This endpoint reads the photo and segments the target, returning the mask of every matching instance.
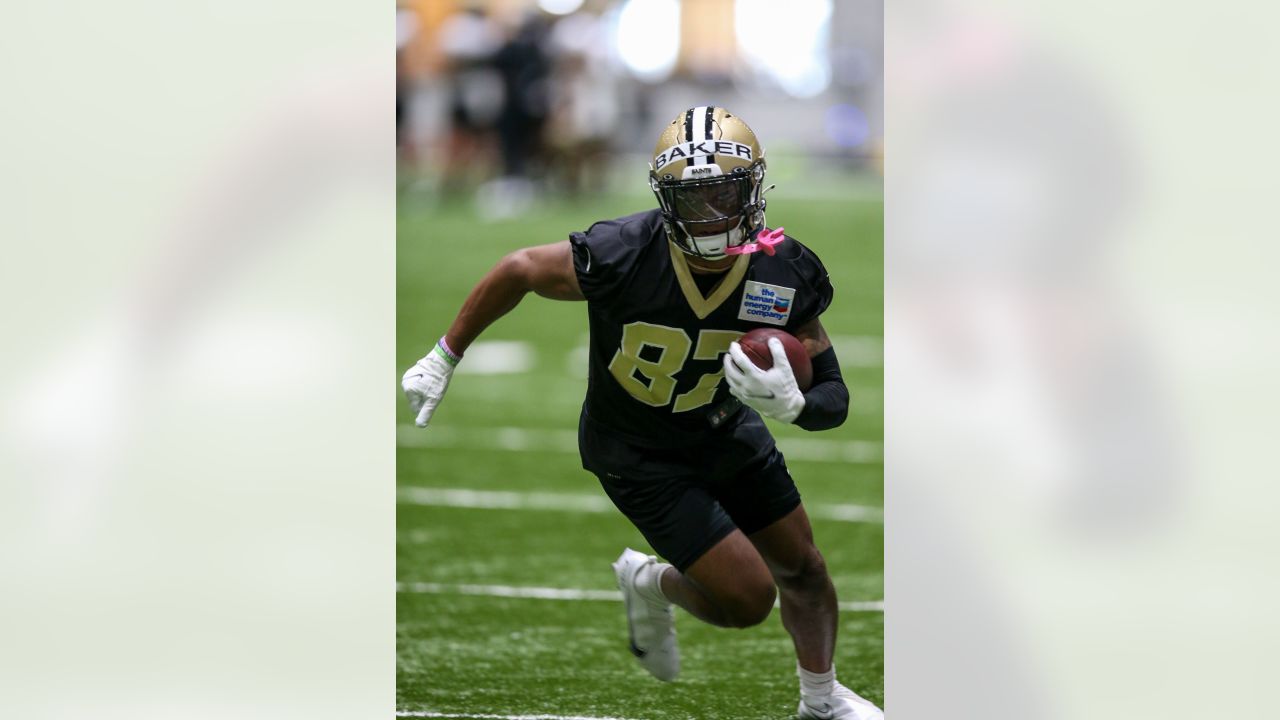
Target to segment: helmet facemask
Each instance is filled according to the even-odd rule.
[[[747,167],[739,167],[723,174],[717,165],[704,165],[685,168],[684,175],[702,175],[677,179],[669,172],[660,176],[656,170],[650,173],[650,185],[658,200],[669,239],[685,253],[708,259],[719,259],[727,256],[726,249],[748,243],[765,225],[765,204],[762,189],[766,161],[761,157]]]

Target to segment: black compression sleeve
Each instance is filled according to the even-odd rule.
[[[812,431],[832,429],[842,424],[848,416],[849,394],[841,374],[834,348],[829,348],[811,359],[813,370],[813,383],[810,389],[804,393],[805,405],[802,411],[793,423],[807,430]]]

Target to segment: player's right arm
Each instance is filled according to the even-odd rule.
[[[490,270],[471,291],[445,336],[448,345],[459,357],[484,329],[517,306],[529,291],[550,299],[574,301],[584,300],[573,265],[570,243],[566,241],[518,250],[507,255]]]
[[[489,271],[471,291],[450,327],[434,349],[406,372],[402,379],[402,386],[419,427],[426,427],[448,386],[454,369],[471,343],[491,324],[514,308],[530,292],[552,299],[574,301],[585,300],[578,282],[569,241],[521,249],[507,255]]]

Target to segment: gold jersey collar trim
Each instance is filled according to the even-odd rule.
[[[698,319],[704,319],[727,299],[739,285],[745,276],[750,260],[750,255],[740,255],[736,261],[724,274],[720,281],[712,290],[709,296],[704,297],[693,279],[685,254],[673,243],[668,244],[674,270],[680,287],[690,307]]]

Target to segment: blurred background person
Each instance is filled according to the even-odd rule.
[[[622,122],[622,96],[616,63],[604,38],[610,30],[597,11],[585,10],[567,16],[554,25],[550,40],[554,61],[551,110],[546,133],[549,179],[556,189],[575,197],[584,190],[600,192],[608,181],[606,155],[610,138]]]
[[[524,211],[532,200],[534,189],[529,172],[536,170],[541,176],[543,166],[543,135],[550,110],[551,57],[548,45],[551,21],[539,12],[531,11],[525,14],[494,55],[493,64],[502,80],[502,102],[496,125],[502,169],[501,177],[480,189],[489,200],[480,204],[489,217],[513,217]]]
[[[411,167],[417,166],[417,154],[413,134],[408,130],[412,125],[409,117],[413,78],[408,51],[420,30],[420,21],[418,15],[410,8],[401,4],[397,6],[396,21],[396,127],[397,159],[399,164]]]
[[[504,110],[505,96],[505,77],[496,64],[496,56],[503,43],[503,30],[488,15],[482,2],[470,2],[444,22],[438,30],[439,49],[442,55],[448,106],[448,134],[443,150],[442,188],[446,193],[457,192],[472,186],[491,172],[495,126]]]

